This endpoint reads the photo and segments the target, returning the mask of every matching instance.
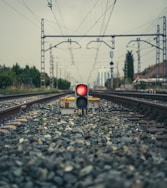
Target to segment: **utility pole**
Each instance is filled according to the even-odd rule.
[[[58,62],[56,62],[56,89],[58,89]]]
[[[167,51],[166,53],[167,49],[167,45],[166,32],[166,16],[163,16],[163,56],[164,70],[164,80],[166,76],[167,78]],[[165,82],[167,85],[166,81],[165,79]]]
[[[112,38],[112,46],[108,45],[105,41],[101,41],[99,40],[94,42],[100,42],[106,43],[105,44],[113,49],[114,47],[115,49],[115,38],[118,37],[143,37],[150,36],[154,37],[157,36],[157,33],[139,34],[117,34],[99,35],[45,35],[44,32],[44,20],[42,17],[41,24],[41,87],[45,87],[45,51],[48,51],[46,50],[45,49],[45,38],[108,38]],[[167,62],[166,53],[166,18],[164,15],[163,20],[163,33],[158,34],[158,35],[163,37],[163,58],[164,62]],[[52,46],[56,48],[59,45],[65,42],[70,42],[71,45],[71,42],[75,43],[78,45],[76,41],[71,41],[71,40],[69,41],[63,41],[58,44],[54,46]],[[52,0],[48,1],[48,7],[51,8],[52,8]],[[167,71],[165,69],[164,73],[165,75]],[[93,42],[95,41],[91,41]]]
[[[110,64],[111,74],[111,90],[113,90],[113,66],[114,64],[111,60]]]
[[[125,88],[128,82],[128,62],[125,60],[124,74],[125,76]]]
[[[44,88],[46,87],[45,78],[45,44],[44,29],[44,20],[42,17],[41,22],[41,87]]]
[[[54,86],[54,58],[52,54],[52,45],[50,45],[51,50],[50,51],[50,87],[53,88]]]
[[[159,48],[156,48],[156,59],[157,73],[156,77],[157,79],[157,83],[158,81],[159,76],[160,77],[159,73],[160,74],[159,66],[160,62],[160,37],[161,36],[157,35],[156,40],[156,46]],[[157,34],[160,34],[160,25],[157,25]]]
[[[118,81],[120,76],[119,75],[119,63],[117,61],[117,88],[119,86],[119,82]]]
[[[60,77],[61,80],[61,67],[59,71]]]
[[[137,57],[138,61],[138,68],[137,73],[138,71],[138,78],[141,70],[141,66],[140,55],[140,38],[137,38],[137,43],[138,47],[137,54],[138,59]]]

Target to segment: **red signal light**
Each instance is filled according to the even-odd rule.
[[[78,86],[77,84],[76,90],[76,94],[80,96],[84,96],[87,95],[88,91],[87,85],[83,84],[79,84]]]
[[[75,89],[75,93],[76,107],[79,109],[87,109],[88,103],[88,86],[84,84],[78,84]]]

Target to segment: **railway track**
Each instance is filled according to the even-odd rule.
[[[48,187],[79,188],[107,188],[111,186],[125,188],[146,188],[157,187],[164,188],[166,184],[167,173],[166,152],[165,138],[158,138],[158,136],[164,137],[163,127],[163,123],[158,123],[154,120],[149,119],[136,112],[131,108],[122,105],[122,103],[117,104],[111,101],[107,94],[107,100],[101,99],[98,109],[92,113],[90,112],[83,117],[79,116],[75,113],[63,114],[60,113],[58,103],[55,102],[57,97],[47,100],[47,103],[43,102],[33,104],[24,112],[15,119],[5,123],[2,129],[3,133],[0,137],[1,140],[0,145],[1,149],[0,156],[0,187],[14,187],[18,188],[23,187],[50,188]],[[155,127],[161,128],[161,133],[152,131]]]
[[[150,93],[134,92],[121,92],[113,91],[115,92],[111,92],[109,93],[121,96],[133,97],[137,98],[141,98],[151,100],[156,100],[158,103],[158,101],[167,102],[167,94],[155,93]]]
[[[15,120],[7,125],[9,132],[0,137],[1,140],[0,145],[1,149],[0,156],[0,187],[26,187],[47,188],[51,187],[76,188],[94,188],[98,187],[107,188],[111,186],[125,188],[144,188],[159,187],[164,188],[166,184],[166,157],[165,149],[160,141],[158,140],[150,133],[145,132],[141,127],[137,120],[140,116],[122,106],[102,99],[100,103],[100,108],[95,114],[89,113],[84,117],[76,116],[76,114],[61,114],[57,112],[57,105],[51,102],[47,103],[36,104],[30,107],[30,109]],[[147,120],[143,120],[143,124],[147,124]]]
[[[49,92],[42,92],[38,93],[33,93],[19,94],[5,95],[1,95],[0,97],[0,101],[8,100],[13,99],[18,99],[24,97],[36,96],[43,95],[47,95],[51,93]]]
[[[72,93],[70,92],[63,92],[61,93],[53,94],[49,94],[49,96],[45,96],[26,102],[6,108],[0,110],[0,123],[2,123],[6,120],[14,116],[21,110],[25,110],[31,106],[32,105],[36,103],[43,103],[50,100],[57,99],[63,96]],[[30,96],[34,96],[34,94],[27,94],[22,95],[18,95],[12,96],[13,95],[1,97],[0,101],[1,100],[6,100],[4,99],[8,100],[12,99],[25,97],[25,98]],[[35,94],[35,96],[36,96],[40,94]],[[41,97],[41,92],[40,95]],[[46,95],[46,93],[44,94]]]
[[[139,96],[133,94],[133,98],[131,97],[124,96],[117,94],[97,92],[91,92],[91,95],[97,97],[103,98],[104,99],[109,100],[116,103],[121,104],[129,108],[131,108],[135,111],[137,111],[141,113],[141,114],[146,116],[158,120],[156,121],[167,123],[167,105],[162,103],[156,103],[153,101],[143,100],[136,98]],[[147,97],[148,99],[148,94]],[[155,95],[154,98],[155,100]],[[151,94],[150,96],[152,96]],[[135,99],[134,97],[135,95]],[[159,98],[158,99],[159,101]]]
[[[162,103],[157,103],[146,100],[137,99],[136,95],[133,94],[133,97],[129,97],[122,95],[117,94],[113,94],[98,92],[91,92],[91,95],[95,97],[99,97],[105,99],[109,101],[111,101],[120,105],[122,105],[128,109],[129,109],[134,112],[137,112],[142,115],[138,115],[130,118],[131,121],[135,121],[140,122],[138,123],[142,125],[146,132],[147,132],[155,134],[157,139],[167,140],[167,105]],[[148,121],[147,125],[145,122],[143,125],[142,121],[143,119]],[[156,123],[153,121],[153,123],[150,121],[155,119]],[[164,146],[167,147],[166,143]],[[154,98],[155,101],[155,95],[153,98]],[[164,97],[163,95],[163,99],[164,101]],[[148,94],[147,97],[148,99]],[[134,97],[135,95],[135,99]]]

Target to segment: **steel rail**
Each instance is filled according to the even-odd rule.
[[[0,122],[2,122],[7,119],[11,117],[16,116],[20,110],[25,110],[31,106],[32,105],[36,103],[43,103],[50,100],[57,99],[68,94],[71,94],[71,92],[64,92],[62,93],[54,94],[50,96],[47,96],[39,99],[33,100],[25,103],[19,104],[21,105],[16,105],[12,107],[7,108],[2,110],[0,110]]]
[[[102,98],[107,100],[112,101],[116,103],[121,104],[124,106],[131,108],[133,108],[134,111],[137,111],[142,114],[146,116],[156,120],[160,122],[167,122],[167,105],[160,104],[156,103],[153,103],[149,101],[144,101],[142,100],[129,97],[116,95],[114,94],[110,94],[94,92],[91,92],[90,95],[93,95],[91,96]]]
[[[18,94],[4,95],[0,96],[0,101],[10,99],[17,98],[26,97],[33,96],[42,95],[55,94],[52,92],[53,93],[49,92],[41,92],[37,93],[30,93],[22,94]]]
[[[142,98],[156,100],[162,101],[166,101],[167,103],[167,94],[161,94],[157,93],[159,94],[155,93],[157,94],[153,93],[149,93],[133,92],[123,92],[113,91],[115,92],[111,92],[109,93],[122,96],[133,97]]]

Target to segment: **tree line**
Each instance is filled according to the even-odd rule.
[[[5,89],[8,87],[15,86],[13,87],[20,88],[39,88],[40,86],[40,79],[41,75],[38,69],[34,66],[30,67],[31,66],[27,65],[23,68],[17,63],[11,67],[6,67],[5,65],[1,66],[0,64],[0,89]],[[62,79],[54,78],[54,87],[56,87],[59,89],[69,89],[70,87],[70,82],[67,80]],[[48,87],[50,84],[50,77],[49,77],[46,72],[46,86]],[[58,86],[55,85],[58,83]]]

